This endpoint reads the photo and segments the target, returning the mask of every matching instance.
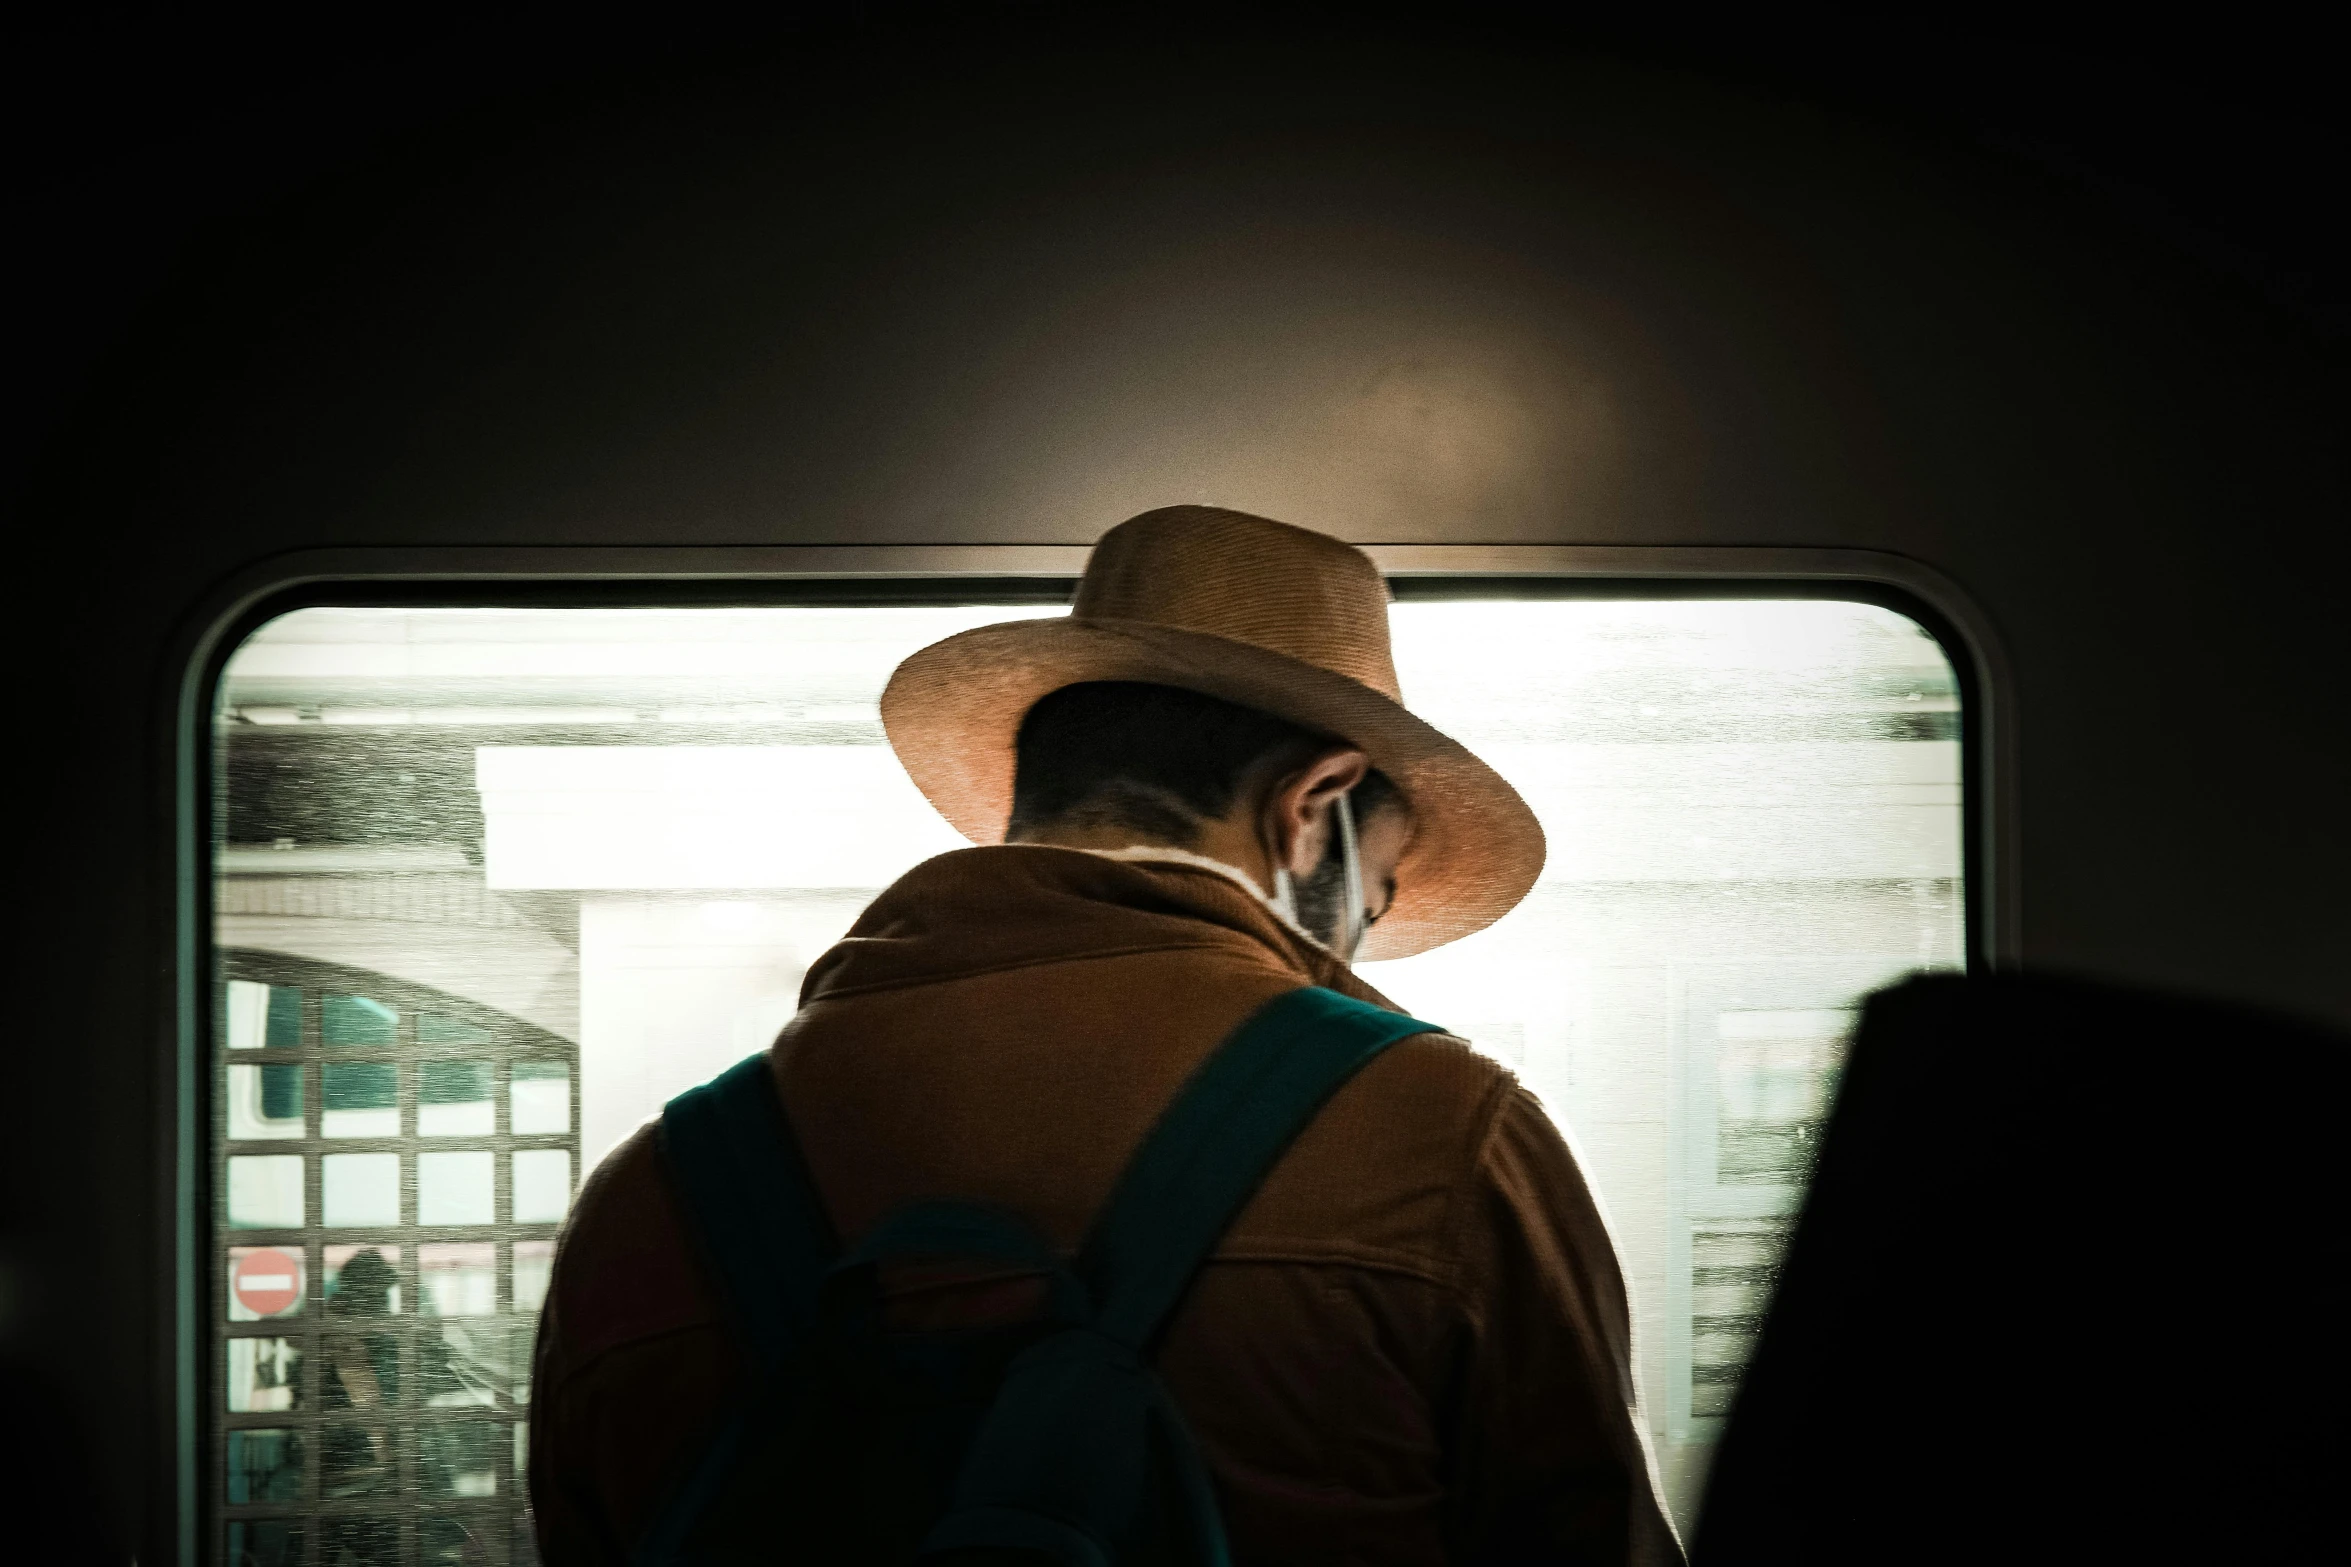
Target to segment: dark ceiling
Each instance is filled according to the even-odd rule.
[[[17,309],[7,312],[7,417],[0,420],[0,469],[11,490],[206,231],[245,224],[324,177],[459,123],[529,112],[533,102],[630,93],[647,81],[825,48],[843,35],[878,35],[908,60],[994,52],[1040,56],[1126,44],[1201,55],[1204,84],[1217,65],[1305,44],[1311,49],[1466,44],[1520,59],[1546,52],[1605,55],[1816,105],[1920,141],[1983,150],[2046,181],[2053,195],[2108,210],[2274,312],[2283,331],[2339,340],[2350,317],[2336,189],[2344,150],[2342,99],[2312,17],[2289,23],[2242,10],[2167,29],[2034,20],[1725,18],[1598,21],[1544,5],[1186,7],[1178,16],[1043,4],[832,4],[766,7],[760,16],[649,5],[596,14],[384,8],[329,19],[268,10],[126,8],[16,26],[2,52]]]

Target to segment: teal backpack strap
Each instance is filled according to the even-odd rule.
[[[764,1052],[669,1101],[657,1132],[658,1144],[701,1254],[715,1270],[727,1310],[757,1365],[751,1387],[770,1391],[814,1321],[819,1290],[838,1257],[840,1246],[777,1094]],[[738,1460],[749,1410],[740,1408],[726,1419],[702,1458],[662,1509],[632,1558],[643,1567],[674,1561]]]
[[[730,1308],[762,1369],[771,1373],[784,1365],[813,1320],[818,1286],[839,1255],[839,1245],[772,1082],[767,1057],[762,1053],[739,1063],[709,1083],[683,1093],[666,1105],[658,1132],[660,1147],[704,1256],[716,1270]]]
[[[1414,1034],[1442,1028],[1320,987],[1286,992],[1256,1012],[1194,1073],[1126,1169],[1081,1250],[1078,1272],[1098,1291],[1098,1330],[1137,1351],[1147,1347],[1208,1255],[1286,1149],[1342,1084],[1391,1045]]]
[[[1145,1363],[1145,1351],[1230,1223],[1301,1130],[1345,1080],[1396,1041],[1437,1027],[1316,987],[1279,996],[1245,1021],[1191,1077],[1128,1165],[1080,1253],[1078,1271],[1099,1301],[1091,1328],[1048,1336],[1015,1360],[959,1475],[954,1502],[923,1543],[922,1554],[1021,1549],[1067,1567],[1111,1567],[1117,1545],[1149,1511],[1153,1458],[1166,1463],[1172,1506],[1198,1564],[1225,1567],[1230,1558],[1209,1477],[1179,1414]]]

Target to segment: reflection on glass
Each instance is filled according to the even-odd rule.
[[[463,1020],[428,1011],[419,1014],[417,1038],[420,1045],[485,1045],[492,1042],[492,1035],[487,1029]]]
[[[495,1130],[491,1070],[488,1063],[476,1061],[427,1061],[420,1066],[418,1120],[419,1136],[487,1136]]]
[[[270,985],[244,980],[232,980],[225,982],[225,1043],[230,1049],[291,1048],[299,1047],[302,994],[300,988]]]
[[[424,1403],[433,1408],[494,1407],[501,1392],[511,1394],[517,1369],[511,1354],[516,1345],[512,1323],[500,1318],[471,1317],[444,1321],[419,1345],[419,1380]]]
[[[300,1138],[304,1132],[302,1068],[295,1064],[231,1065],[226,1068],[227,1136],[232,1140]]]
[[[399,1397],[400,1370],[397,1340],[390,1333],[366,1331],[396,1311],[398,1283],[396,1254],[387,1257],[385,1248],[353,1248],[336,1263],[324,1310],[329,1330],[322,1343],[321,1401],[329,1411],[349,1411],[369,1419],[329,1425],[321,1434],[321,1492],[328,1497],[351,1497],[389,1490],[396,1478],[391,1429],[385,1421]]]
[[[1701,1418],[1725,1416],[1767,1307],[1790,1226],[1784,1217],[1752,1220],[1713,1219],[1695,1226],[1692,1235],[1692,1414]]]
[[[322,1223],[328,1227],[389,1228],[399,1223],[400,1157],[397,1153],[329,1154],[322,1159]]]
[[[496,1494],[496,1446],[502,1432],[497,1424],[479,1420],[434,1421],[418,1428],[421,1489],[427,1497],[482,1497]]]
[[[534,1315],[542,1308],[551,1278],[554,1243],[547,1241],[519,1241],[513,1244],[512,1255],[514,1310],[519,1314]]]
[[[566,1062],[527,1060],[515,1062],[510,1088],[512,1132],[518,1135],[563,1134],[570,1130],[570,1072]]]
[[[419,1247],[420,1312],[439,1317],[467,1317],[494,1314],[497,1309],[496,1247],[486,1242],[427,1245]]]
[[[398,1068],[391,1063],[363,1062],[329,1062],[322,1069],[322,1135],[326,1137],[391,1137],[399,1135]]]
[[[494,1156],[486,1151],[429,1152],[418,1155],[418,1224],[428,1226],[451,1225],[486,1225],[495,1221]]]
[[[321,1012],[321,1037],[324,1044],[330,1046],[387,1047],[398,1043],[398,1015],[397,1010],[375,999],[358,996],[329,994],[323,998]]]
[[[233,1429],[226,1434],[226,1500],[232,1504],[293,1501],[299,1497],[302,1477],[302,1445],[300,1433],[287,1429]]]
[[[271,1155],[263,1156],[233,1156],[227,1160],[227,1224],[233,1228],[276,1229],[301,1227],[304,1218],[303,1159],[298,1155]]]
[[[400,1280],[401,1247],[386,1245],[344,1245],[323,1247],[322,1256],[325,1295],[331,1316],[373,1316],[397,1314],[404,1308]]]
[[[425,1567],[471,1567],[494,1558],[501,1532],[492,1517],[476,1515],[467,1518],[429,1517],[419,1525],[419,1562]]]
[[[226,1406],[234,1413],[260,1413],[292,1410],[300,1404],[302,1354],[296,1341],[288,1339],[240,1337],[227,1340]]]
[[[228,1247],[228,1316],[231,1321],[251,1321],[297,1315],[302,1311],[305,1295],[305,1270],[300,1246],[279,1247]]]
[[[300,1519],[244,1519],[227,1523],[227,1567],[303,1567],[304,1532]]]
[[[567,1208],[570,1194],[570,1153],[565,1149],[519,1151],[512,1155],[513,1221],[517,1223],[560,1223]]]
[[[321,1525],[322,1561],[336,1567],[401,1567],[398,1523],[390,1519],[374,1518],[330,1518]]]
[[[1717,1155],[1719,1180],[1725,1184],[1795,1186],[1808,1181],[1854,1014],[1838,1008],[1724,1011],[1719,1017],[1717,1054],[1718,1104]]]

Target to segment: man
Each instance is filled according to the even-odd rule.
[[[885,892],[807,976],[800,1011],[769,1052],[775,1084],[839,1234],[850,1240],[905,1203],[944,1197],[1001,1205],[1073,1248],[1140,1140],[1189,1074],[1242,1021],[1275,996],[1314,984],[1387,1005],[1349,971],[1352,956],[1406,956],[1484,927],[1525,896],[1543,862],[1541,830],[1506,781],[1402,707],[1388,650],[1385,585],[1368,557],[1334,539],[1237,513],[1188,506],[1143,514],[1103,537],[1068,618],[980,628],[921,651],[899,668],[882,700],[889,739],[919,788],[977,847],[926,861]],[[1626,1292],[1594,1204],[1557,1130],[1506,1071],[1441,1033],[1395,1044],[1337,1091],[1233,1223],[1168,1326],[1155,1363],[1206,1456],[1238,1563],[1675,1562],[1681,1552],[1658,1504],[1633,1399]],[[530,1466],[544,1556],[558,1567],[623,1561],[710,1431],[741,1367],[652,1137],[640,1132],[588,1181],[564,1241],[540,1335]],[[1023,1309],[1019,1280],[953,1275],[901,1280],[891,1310],[908,1324],[984,1323]]]

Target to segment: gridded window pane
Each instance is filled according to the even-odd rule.
[[[513,1323],[501,1318],[471,1317],[439,1323],[432,1334],[420,1342],[420,1387],[424,1403],[431,1408],[495,1407],[501,1395],[513,1397],[517,1372],[515,1349],[528,1347],[516,1337]]]
[[[230,1321],[253,1321],[296,1315],[303,1310],[306,1291],[302,1248],[290,1247],[228,1247],[228,1316]]]
[[[249,1413],[279,1412],[296,1408],[301,1400],[302,1354],[298,1341],[284,1338],[236,1337],[227,1341],[227,1406],[232,1412]]]
[[[420,1287],[420,1311],[429,1316],[452,1317],[487,1315],[497,1311],[496,1247],[489,1243],[424,1245],[419,1251]]]
[[[567,1209],[570,1194],[571,1162],[568,1150],[525,1150],[512,1155],[513,1216],[516,1223],[559,1223]]]
[[[427,1060],[419,1068],[418,1132],[420,1136],[487,1136],[495,1130],[491,1067],[484,1061]]]
[[[387,1228],[399,1224],[400,1190],[400,1157],[397,1153],[329,1154],[321,1158],[322,1223],[329,1228]]]
[[[302,989],[233,979],[224,985],[225,1045],[229,1049],[296,1048],[301,1042]]]
[[[326,1137],[391,1137],[399,1135],[398,1068],[390,1063],[366,1062],[327,1062],[322,1069],[322,1103],[321,1134]]]
[[[570,1071],[567,1064],[559,1061],[519,1061],[514,1064],[511,1086],[511,1130],[518,1135],[564,1134],[570,1130]]]
[[[517,1313],[534,1314],[543,1306],[551,1278],[554,1246],[552,1242],[517,1241],[512,1246],[514,1308]]]
[[[402,1248],[382,1245],[330,1245],[323,1248],[325,1308],[330,1316],[341,1318],[394,1316],[403,1310]]]
[[[419,1556],[420,1567],[466,1567],[500,1558],[503,1532],[495,1515],[475,1514],[465,1518],[428,1517],[420,1527]]]
[[[398,1338],[388,1333],[361,1331],[342,1321],[330,1321],[330,1330],[319,1339],[321,1399],[327,1411],[356,1411],[379,1418],[376,1424],[349,1428],[382,1437],[389,1428],[380,1422],[399,1402],[402,1372]],[[349,1441],[329,1443],[330,1450],[351,1448]],[[386,1449],[385,1443],[370,1439],[369,1450]]]
[[[504,1433],[499,1424],[482,1420],[453,1420],[432,1422],[420,1428],[420,1478],[427,1497],[465,1498],[494,1495],[497,1478],[497,1447]]]
[[[489,1029],[462,1019],[428,1011],[418,1016],[418,1041],[420,1045],[486,1045],[493,1042],[494,1036]]]
[[[302,1067],[292,1064],[247,1065],[233,1064],[226,1068],[227,1134],[231,1140],[297,1139],[304,1135]]]
[[[418,1155],[418,1223],[425,1226],[486,1225],[495,1220],[495,1156],[489,1152],[426,1152]]]
[[[303,1159],[297,1155],[272,1155],[264,1156],[231,1156],[227,1161],[226,1223],[233,1228],[283,1229],[301,1227],[304,1218]]]
[[[272,1505],[288,1512],[278,1537],[247,1516],[223,1519],[214,1550],[308,1550],[310,1561],[529,1560],[526,1500],[494,1464],[485,1484],[478,1454],[443,1454],[433,1477],[425,1474],[426,1426],[471,1412],[506,1415],[529,1396],[527,1356],[552,1252],[553,1222],[516,1230],[498,1221],[512,1152],[551,1154],[563,1163],[554,1180],[526,1173],[525,1207],[560,1205],[576,1168],[568,1105],[574,1059],[570,1040],[476,1004],[325,964],[244,950],[224,939],[233,973],[222,983],[222,1050],[278,1050],[294,1059],[224,1059],[222,1127],[236,1149],[257,1136],[284,1137],[292,1165],[278,1173],[275,1211],[245,1198],[267,1182],[241,1164],[236,1216],[293,1232],[280,1243],[222,1245],[224,1324],[269,1321],[285,1330],[220,1342],[218,1419],[291,1432],[306,1465],[299,1493]],[[277,922],[291,909],[316,910],[323,943],[340,944],[338,917],[365,923],[388,912],[412,916],[401,929],[440,933],[448,891],[401,875],[373,884],[313,878],[261,886],[253,902]],[[527,1147],[507,1142],[508,1077],[522,1063]],[[506,1315],[504,1260],[522,1248],[522,1318]],[[462,1222],[485,1239],[451,1248],[416,1225]],[[482,937],[458,935],[443,948],[480,970]],[[329,1151],[296,1153],[306,1117]],[[231,1169],[222,1165],[220,1222],[230,1219]],[[426,904],[387,908],[387,897],[429,893]],[[265,1040],[273,995],[281,1027],[274,1048]],[[401,1239],[345,1239],[353,1231],[390,1230]],[[492,1447],[503,1458],[510,1426],[500,1418]],[[289,863],[288,851],[273,849],[263,863],[273,871]],[[223,1462],[236,1424],[215,1435]],[[226,879],[223,902],[235,907],[238,881]],[[272,942],[289,940],[285,924],[271,924]],[[308,1212],[294,1210],[308,1175]],[[410,1321],[422,1285],[424,1322]],[[287,984],[249,976],[284,970]],[[546,1111],[551,1081],[559,1114]]]
[[[226,1525],[228,1567],[303,1567],[305,1534],[302,1522],[297,1519],[240,1519],[231,1521]]]
[[[303,1445],[300,1433],[290,1429],[248,1428],[228,1431],[225,1447],[227,1468],[225,1499],[232,1504],[287,1502],[299,1499],[302,1482]]]
[[[396,1044],[398,1035],[398,1014],[396,1009],[380,1001],[364,996],[329,994],[322,999],[321,1038],[326,1045],[387,1047]]]
[[[399,1523],[392,1518],[332,1518],[320,1528],[323,1560],[339,1567],[402,1567]]]

